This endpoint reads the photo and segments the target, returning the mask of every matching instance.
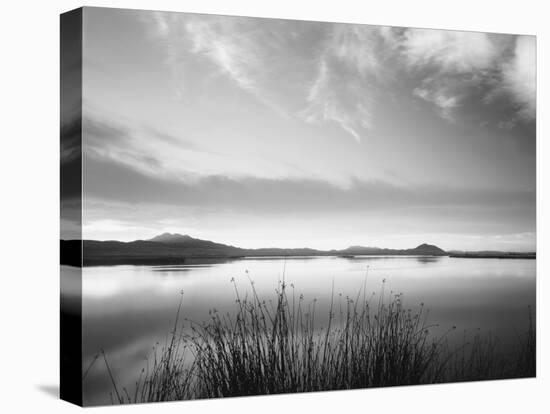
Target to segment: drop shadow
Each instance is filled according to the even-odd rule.
[[[41,384],[36,386],[37,389],[46,395],[47,395],[56,399],[60,398],[59,397],[59,385],[57,384]]]

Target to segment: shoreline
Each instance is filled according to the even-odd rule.
[[[469,254],[430,255],[382,254],[348,255],[345,256],[333,254],[303,255],[262,255],[224,256],[193,256],[171,257],[105,257],[97,258],[85,257],[81,267],[114,266],[123,265],[146,266],[192,265],[197,264],[216,264],[239,260],[254,259],[276,259],[325,258],[329,257],[337,259],[350,260],[366,258],[383,258],[418,257],[435,258],[444,257],[464,259],[503,259],[512,260],[517,259],[536,260],[536,254],[529,253],[523,254]],[[69,262],[61,262],[62,265],[76,266],[79,267],[79,263]]]

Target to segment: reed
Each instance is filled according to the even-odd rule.
[[[252,281],[251,294],[242,298],[235,285],[237,308],[235,315],[214,313],[207,323],[192,325],[192,334],[186,337],[194,351],[198,397],[215,397],[347,389],[435,382],[438,374],[435,366],[440,358],[440,340],[429,340],[429,330],[423,308],[416,313],[403,308],[400,295],[396,295],[387,303],[380,299],[373,309],[370,300],[360,294],[354,299],[346,297],[335,313],[334,294],[325,326],[317,327],[315,307],[316,300],[305,305],[303,296],[296,296],[293,286],[289,296],[287,284],[280,282],[275,301],[267,302],[259,298]]]
[[[235,311],[222,314],[213,308],[208,320],[200,323],[187,320],[179,326],[181,301],[170,337],[162,347],[157,345],[135,385],[133,393],[118,387],[110,369],[109,373],[115,394],[114,403],[163,401],[189,399],[349,389],[535,376],[536,337],[531,311],[528,331],[519,336],[518,345],[513,357],[508,359],[500,353],[497,338],[478,334],[468,340],[465,335],[463,345],[453,350],[447,344],[448,332],[438,336],[434,335],[423,304],[415,311],[403,307],[402,295],[384,295],[384,286],[376,301],[374,296],[367,297],[363,287],[354,298],[338,296],[335,301],[334,288],[328,315],[321,321],[316,313],[316,299],[306,303],[304,296],[296,294],[294,286],[280,281],[274,299],[267,300],[259,296],[251,279],[248,291],[240,291],[233,279],[236,300]]]

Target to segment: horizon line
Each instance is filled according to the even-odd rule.
[[[240,249],[247,250],[277,249],[284,250],[295,250],[304,249],[313,250],[321,252],[341,251],[353,248],[378,249],[383,250],[412,250],[424,245],[433,246],[447,253],[450,252],[488,252],[511,253],[536,253],[536,249],[528,249],[522,250],[518,249],[514,250],[486,249],[473,250],[461,249],[442,249],[435,243],[423,242],[413,247],[399,248],[372,246],[353,244],[343,248],[336,248],[322,249],[305,246],[297,247],[279,247],[275,246],[253,247],[242,247],[232,243],[220,242],[208,239],[203,239],[180,233],[162,232],[150,238],[140,238],[132,240],[102,239],[104,240],[94,239],[64,239],[60,238],[61,241],[83,241],[106,242],[131,243],[141,241],[152,241],[159,236],[186,237],[196,240],[206,241]]]

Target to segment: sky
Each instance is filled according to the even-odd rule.
[[[353,245],[406,248],[429,242],[447,250],[535,250],[536,37],[468,32],[145,11],[85,8],[83,38],[83,238],[126,241],[150,238],[162,232],[175,232],[247,248],[280,247],[344,248]]]

